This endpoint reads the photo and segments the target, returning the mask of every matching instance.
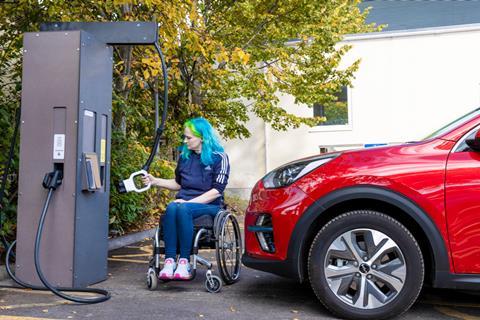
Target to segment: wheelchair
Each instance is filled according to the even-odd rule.
[[[242,248],[242,242],[240,230],[238,222],[234,215],[229,211],[225,209],[221,209],[213,219],[210,215],[205,215],[195,218],[193,222],[194,226],[194,233],[192,249],[192,276],[188,281],[194,280],[196,273],[197,263],[207,267],[205,285],[207,292],[216,293],[221,290],[223,283],[229,285],[238,281],[240,275]],[[165,247],[160,245],[163,240],[163,233],[162,228],[163,216],[161,216],[160,223],[156,230],[153,240],[153,256],[150,261],[147,273],[147,286],[149,290],[154,290],[158,287],[159,273],[162,268],[161,263],[161,255],[165,255]],[[213,274],[213,264],[209,261],[198,254],[200,249],[215,249],[217,267],[220,277]],[[166,282],[176,280],[160,280]]]

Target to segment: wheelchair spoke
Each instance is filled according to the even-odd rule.
[[[231,250],[233,238],[232,240],[232,229],[233,227],[231,223],[231,220],[229,219],[228,223],[225,228],[227,241],[224,245],[224,251],[226,259],[226,263],[230,270],[233,270],[232,265],[234,265],[234,264],[232,260],[232,250]]]
[[[219,270],[224,280],[228,285],[238,280],[240,268],[240,257],[239,253],[241,250],[241,241],[240,230],[236,219],[233,215],[229,214],[219,221],[220,224],[218,229],[219,239],[217,250],[217,260],[219,264]]]

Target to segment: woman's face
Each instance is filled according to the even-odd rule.
[[[185,128],[184,133],[184,143],[186,144],[188,149],[193,151],[200,152],[201,152],[202,140],[202,139],[195,136],[193,134],[189,128]]]

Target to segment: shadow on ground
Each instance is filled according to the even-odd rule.
[[[94,286],[110,290],[112,297],[110,301],[95,305],[80,305],[72,304],[48,293],[0,288],[0,319],[16,320],[26,316],[35,319],[113,319],[117,320],[170,318],[181,319],[303,319],[335,319],[332,315],[319,303],[311,289],[294,281],[243,267],[240,281],[230,286],[224,286],[220,293],[215,294],[207,293],[204,287],[205,269],[199,269],[194,280],[187,282],[174,282],[160,283],[157,290],[149,291],[146,287],[146,272],[151,251],[150,242],[146,241],[111,252],[109,259],[109,276],[107,280]],[[459,319],[480,320],[480,295],[460,291],[425,289],[417,303],[399,319]],[[213,250],[202,251],[202,255],[213,262],[215,254]],[[8,280],[0,284],[9,284]]]

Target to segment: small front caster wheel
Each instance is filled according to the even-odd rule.
[[[220,291],[222,287],[222,283],[221,279],[218,276],[212,275],[208,277],[207,278],[205,282],[205,287],[208,292],[212,293],[216,293]]]
[[[152,291],[156,289],[158,285],[158,279],[155,270],[152,268],[151,267],[148,271],[147,276],[147,285],[148,289]]]

